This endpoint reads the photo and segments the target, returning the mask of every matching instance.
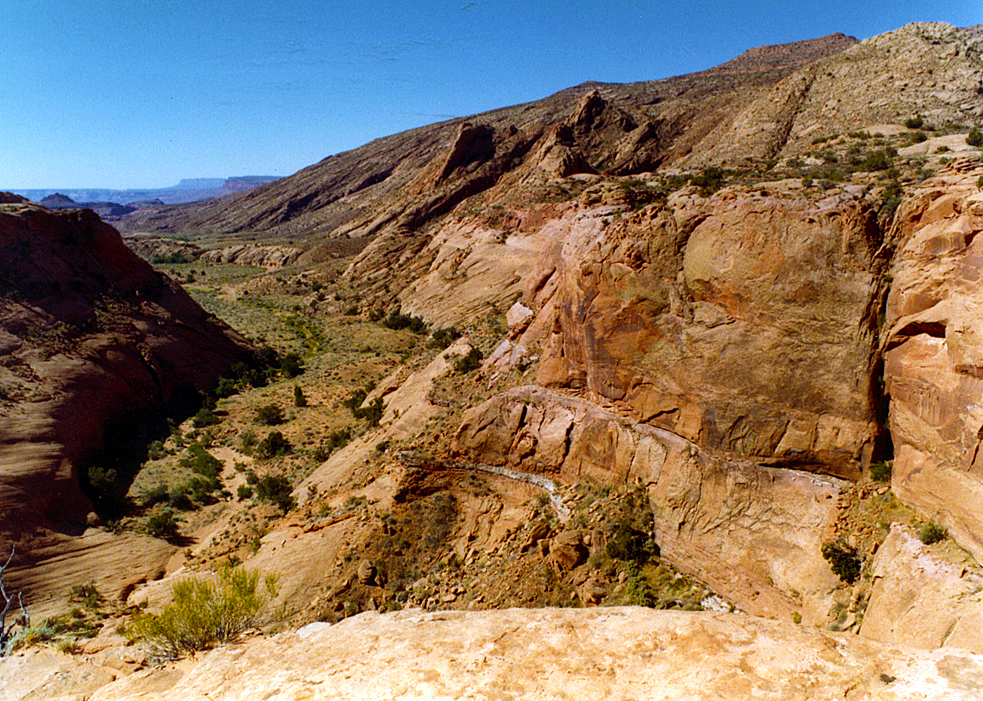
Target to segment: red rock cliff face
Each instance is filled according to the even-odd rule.
[[[551,332],[546,342],[538,381],[546,386],[584,389],[608,402],[616,402],[637,420],[670,430],[702,446],[779,465],[851,477],[872,458],[878,437],[876,377],[877,313],[882,294],[879,226],[862,194],[843,191],[815,204],[794,196],[726,191],[710,199],[674,195],[668,207],[579,231],[579,236],[567,241],[556,262],[559,280]]]
[[[118,233],[90,211],[50,212],[37,206],[21,203],[0,205],[0,479],[0,531],[6,540],[36,539],[39,532],[78,533],[92,507],[80,490],[77,469],[79,460],[102,445],[104,427],[126,416],[169,403],[182,393],[209,388],[230,364],[245,357],[249,348],[233,330],[211,318],[175,283],[159,274],[124,246]]]
[[[983,204],[983,192],[975,185],[983,170],[979,162],[969,162],[927,182],[905,203],[898,224],[899,243],[893,266],[894,280],[887,306],[885,344],[885,379],[890,398],[890,427],[896,450],[892,488],[902,500],[945,525],[959,544],[971,551],[979,561],[983,556],[983,302]]]

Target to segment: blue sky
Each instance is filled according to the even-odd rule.
[[[327,156],[412,127],[537,99],[588,80],[624,82],[661,78],[712,67],[753,46],[788,42],[841,32],[863,39],[914,21],[945,21],[960,27],[983,23],[981,0],[925,1],[724,2],[531,0],[392,0],[386,3],[318,2],[311,0],[44,0],[4,0],[0,21],[0,67],[4,70],[0,122],[0,189],[63,187],[165,187],[183,178],[243,175],[288,175]]]

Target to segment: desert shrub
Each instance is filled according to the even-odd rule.
[[[116,470],[99,466],[90,466],[87,471],[87,475],[90,486],[98,492],[106,492],[111,491],[114,487],[118,476]]]
[[[363,407],[359,407],[352,410],[355,418],[364,419],[368,422],[370,426],[377,426],[381,420],[382,416],[384,412],[382,398],[377,396],[370,403]]]
[[[723,170],[718,167],[711,166],[705,168],[698,174],[690,178],[690,183],[700,189],[701,195],[706,196],[715,192],[723,186],[725,179],[725,174]]]
[[[202,407],[193,418],[192,423],[195,428],[202,428],[219,423],[219,420],[210,409],[206,407]]]
[[[367,395],[367,391],[361,389],[357,389],[352,392],[352,394],[341,402],[343,406],[349,409],[354,413],[363,403]]]
[[[978,147],[983,146],[983,131],[974,127],[968,132],[966,139],[966,143],[971,146]]]
[[[830,565],[831,570],[844,582],[852,584],[859,577],[862,561],[855,548],[842,543],[827,542],[822,545],[821,553]]]
[[[280,370],[284,377],[291,379],[303,373],[304,371],[303,361],[298,353],[292,352],[285,355],[280,364]]]
[[[158,503],[165,502],[169,500],[169,494],[167,486],[163,484],[159,484],[154,487],[149,488],[141,495],[140,500],[143,506],[148,507],[152,506]]]
[[[641,564],[646,562],[657,552],[657,547],[645,533],[637,529],[629,521],[622,521],[616,528],[614,534],[607,542],[605,548],[606,553],[610,558]]]
[[[625,567],[626,583],[624,598],[624,604],[653,608],[657,605],[657,597],[650,584],[635,561],[629,561]]]
[[[194,505],[189,494],[189,490],[187,485],[177,485],[170,490],[168,497],[168,502],[171,507],[182,510],[189,510],[194,508]]]
[[[255,431],[247,430],[240,437],[240,445],[244,453],[249,454],[252,452],[256,445],[257,441],[257,437]]]
[[[916,115],[905,120],[904,124],[906,128],[911,129],[920,129],[924,126],[924,121],[920,115]]]
[[[424,335],[428,333],[428,327],[425,321],[421,318],[403,314],[393,311],[382,321],[382,325],[393,330],[400,330],[407,329],[419,335]]]
[[[260,477],[256,482],[254,488],[255,494],[258,499],[275,505],[281,512],[286,513],[293,507],[294,503],[291,484],[286,477],[278,475]]]
[[[461,336],[461,332],[453,327],[449,327],[436,330],[431,334],[429,345],[434,348],[443,349],[447,348],[457,339]]]
[[[227,566],[219,570],[215,581],[196,578],[190,578],[174,584],[172,588],[173,602],[158,614],[141,613],[137,615],[127,633],[132,639],[141,641],[160,657],[172,659],[236,639],[245,630],[255,624],[269,599],[276,596],[276,579],[271,575],[265,575],[264,588],[260,588],[260,572]]]
[[[98,609],[103,601],[103,597],[98,591],[94,584],[90,582],[89,584],[81,584],[73,585],[69,590],[68,597],[68,601],[72,603],[79,603],[90,609]]]
[[[165,508],[149,517],[145,524],[145,529],[148,535],[158,538],[166,539],[175,536],[178,532],[177,523],[170,509]]]
[[[229,397],[235,394],[237,390],[235,381],[229,378],[221,378],[218,382],[213,393],[216,398],[224,398]]]
[[[242,500],[248,499],[252,497],[254,492],[253,488],[248,485],[239,485],[237,489],[237,499]]]
[[[184,467],[191,469],[194,472],[207,478],[217,479],[222,467],[222,463],[208,452],[199,442],[192,442],[187,449],[187,454],[181,459],[180,464]]]
[[[260,407],[257,411],[256,418],[257,422],[264,425],[278,425],[284,423],[284,416],[280,407],[274,404],[269,404]]]
[[[977,179],[976,184],[977,188],[983,189],[983,176],[981,176]]]
[[[893,158],[896,154],[895,149],[879,149],[868,154],[859,164],[860,170],[871,172],[872,171],[885,170],[891,166]]]
[[[161,459],[167,455],[167,452],[162,441],[156,440],[149,444],[147,452],[147,457],[152,460],[157,460]]]
[[[336,450],[343,447],[349,443],[351,439],[351,433],[349,428],[333,431],[329,433],[325,441],[312,452],[312,458],[317,462],[324,462]]]
[[[903,190],[897,180],[891,180],[887,185],[882,195],[882,203],[879,212],[879,219],[883,222],[889,222],[903,199]]]
[[[175,251],[167,254],[159,254],[152,257],[151,262],[158,265],[188,264],[194,262],[198,257],[192,252]]]
[[[285,454],[291,451],[291,445],[281,432],[277,431],[273,431],[265,438],[257,444],[255,451],[256,456],[262,459],[277,457]]]
[[[455,371],[460,374],[470,373],[480,367],[483,356],[481,352],[478,348],[474,347],[465,355],[460,357],[455,361],[454,366]]]
[[[920,541],[927,545],[936,543],[944,539],[947,534],[946,529],[939,525],[933,522],[925,523],[918,531],[917,536]]]
[[[302,389],[298,384],[294,388],[294,406],[300,408],[308,406],[307,399]]]
[[[888,482],[891,480],[892,472],[892,466],[886,461],[881,461],[870,465],[870,477],[873,481],[880,482]]]

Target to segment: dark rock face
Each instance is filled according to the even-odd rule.
[[[77,472],[78,462],[102,446],[106,426],[178,400],[184,394],[209,389],[230,364],[246,357],[250,350],[239,335],[204,312],[177,284],[155,271],[125,246],[117,232],[89,210],[72,210],[55,213],[32,204],[0,205],[0,531],[6,539],[34,538],[47,530],[79,533],[92,506],[81,491]]]

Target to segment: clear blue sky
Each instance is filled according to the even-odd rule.
[[[874,0],[863,4],[855,0],[734,2],[527,0],[392,0],[384,3],[296,0],[4,0],[0,15],[0,188],[95,187],[165,187],[183,178],[243,175],[288,175],[327,156],[411,127],[537,99],[588,80],[624,82],[661,78],[712,67],[753,46],[796,41],[840,31],[863,39],[914,21],[945,21],[960,27],[983,23],[982,0]]]

